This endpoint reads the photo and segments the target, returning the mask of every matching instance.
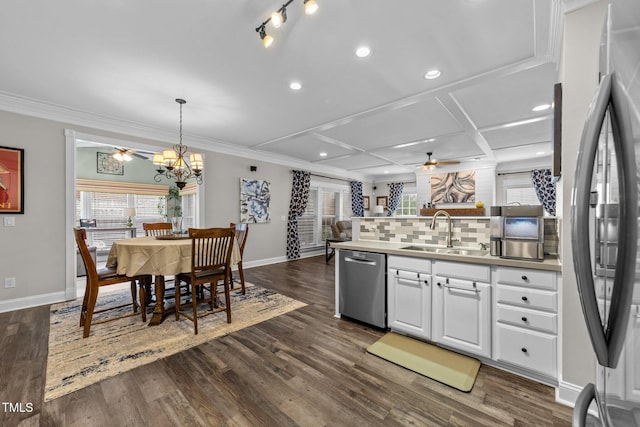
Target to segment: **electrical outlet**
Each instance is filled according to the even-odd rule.
[[[5,288],[15,288],[16,286],[16,278],[14,277],[6,277],[5,280]]]
[[[14,227],[15,225],[15,217],[11,216],[6,216],[8,217],[4,217],[4,226],[7,227]]]

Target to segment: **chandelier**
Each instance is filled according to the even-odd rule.
[[[174,145],[172,149],[164,150],[161,154],[157,153],[153,155],[153,164],[157,166],[157,173],[153,179],[157,182],[161,182],[162,176],[170,180],[175,180],[176,185],[179,189],[183,189],[186,185],[186,181],[195,178],[196,184],[202,184],[203,156],[199,153],[191,153],[189,156],[189,162],[187,162],[187,146],[183,145],[182,140],[182,116],[182,106],[187,102],[183,99],[178,98],[174,100],[180,105],[179,143]]]

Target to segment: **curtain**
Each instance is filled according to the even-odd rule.
[[[362,190],[362,182],[358,181],[350,181],[351,194],[352,200],[352,212],[353,216],[358,217],[364,217],[363,193]]]
[[[388,212],[387,216],[391,216],[394,214],[400,203],[403,191],[403,183],[389,183],[389,189]]]
[[[552,182],[552,173],[551,169],[539,169],[531,171],[532,182],[536,192],[536,194],[544,209],[549,215],[555,215],[556,211],[556,194],[555,183]]]
[[[298,231],[298,219],[305,211],[309,196],[310,180],[310,173],[305,171],[293,170],[293,177],[292,189],[287,228],[287,246],[286,253],[287,259],[295,259],[300,258],[300,241]]]

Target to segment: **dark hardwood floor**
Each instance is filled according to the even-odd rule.
[[[353,322],[334,318],[333,260],[328,265],[321,256],[245,270],[247,280],[307,303],[305,307],[106,380],[50,402],[43,402],[48,338],[49,306],[0,314],[0,401],[0,426],[190,426],[194,425],[279,426],[388,426],[399,425],[434,426],[570,426],[571,409],[554,402],[554,389],[483,364],[472,392],[464,393],[368,354],[365,349],[385,332]],[[11,411],[5,402],[20,403],[22,412]]]

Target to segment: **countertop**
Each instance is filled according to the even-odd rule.
[[[332,242],[330,246],[339,249],[348,249],[414,257],[482,264],[541,270],[554,271],[560,272],[563,267],[556,256],[548,256],[542,261],[533,261],[501,258],[496,256],[487,255],[465,255],[430,252],[402,249],[403,247],[412,246],[434,246],[430,245],[421,245],[413,243],[403,243],[379,241],[359,240],[354,241]],[[456,246],[455,249],[462,249]]]

